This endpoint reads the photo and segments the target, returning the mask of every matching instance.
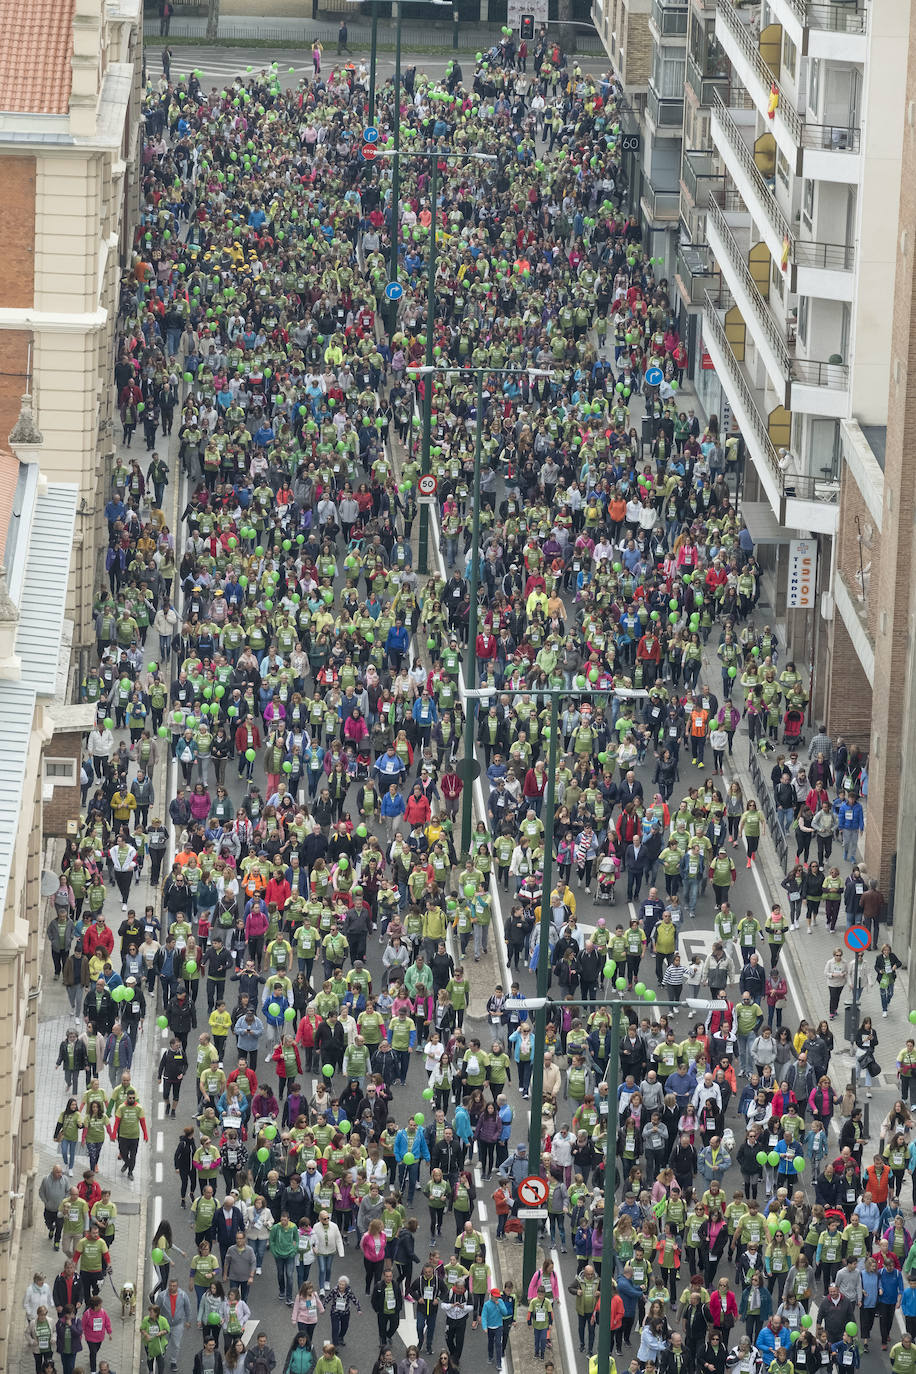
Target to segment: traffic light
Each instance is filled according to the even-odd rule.
[[[526,41],[533,41],[534,37],[534,28],[535,24],[534,15],[530,14],[523,14],[521,17],[521,23],[520,28],[521,38]]]

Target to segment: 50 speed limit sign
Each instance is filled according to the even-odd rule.
[[[418,485],[418,493],[421,498],[429,500],[435,495],[437,488],[437,480],[435,476],[431,474],[424,474],[419,478]]]

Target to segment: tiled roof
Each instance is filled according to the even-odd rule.
[[[73,27],[75,0],[0,0],[0,112],[66,115],[68,110],[71,88],[71,59],[73,52]]]

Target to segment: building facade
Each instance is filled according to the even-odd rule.
[[[139,205],[139,115],[141,94],[142,32],[140,0],[37,0],[28,7],[0,0],[4,38],[0,51],[0,247],[0,434],[8,434],[17,417],[21,394],[30,390],[43,439],[42,462],[49,480],[78,481],[81,498],[75,534],[69,604],[78,646],[91,641],[91,614],[99,554],[106,532],[103,515],[113,453],[113,355],[120,277],[130,258]]]
[[[77,485],[49,482],[40,467],[41,441],[26,406],[11,436],[13,454],[0,452],[0,1118],[5,1124],[0,1136],[0,1368],[10,1369],[9,1336],[11,1321],[21,1321],[15,1277],[19,1243],[34,1206],[36,1073],[35,1054],[40,1005],[40,968],[46,906],[42,897],[43,801],[53,790],[53,771],[46,777],[46,753],[53,736],[53,704],[60,699],[69,677],[69,629],[65,621],[70,551],[79,497]]]

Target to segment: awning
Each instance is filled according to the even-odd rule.
[[[780,525],[768,502],[741,501],[740,513],[750,533],[755,545],[774,545],[787,543],[792,536],[790,532]]]

